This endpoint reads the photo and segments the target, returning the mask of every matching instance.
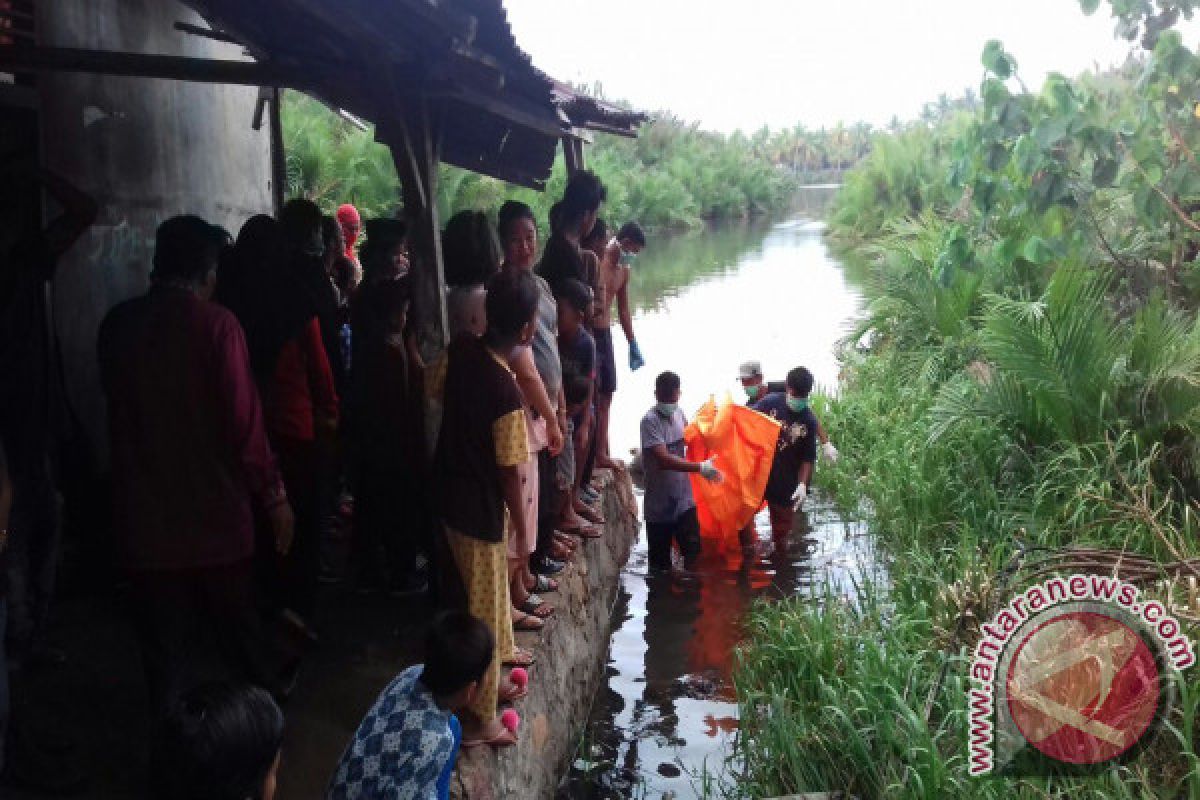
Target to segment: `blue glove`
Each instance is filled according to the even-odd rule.
[[[629,343],[629,364],[631,371],[636,371],[646,364],[636,340]]]

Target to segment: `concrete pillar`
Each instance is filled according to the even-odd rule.
[[[249,215],[272,212],[270,139],[268,125],[256,132],[250,128],[257,96],[256,88],[63,73],[38,76],[44,164],[93,196],[101,209],[96,226],[61,260],[53,294],[56,323],[63,350],[68,395],[95,444],[106,454],[104,411],[95,356],[96,331],[103,316],[115,303],[144,291],[148,283],[155,227],[166,217],[193,212],[235,233]],[[240,48],[173,30],[175,20],[205,24],[194,12],[171,0],[56,0],[36,3],[39,44],[228,59],[243,58]]]

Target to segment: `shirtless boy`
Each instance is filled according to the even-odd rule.
[[[617,304],[618,318],[628,343],[630,369],[636,371],[645,363],[635,338],[628,295],[630,264],[646,245],[645,233],[637,223],[625,223],[606,246],[600,265],[600,283],[602,290],[597,300],[597,313],[593,324],[597,353],[596,418],[597,453],[596,464],[602,468],[610,468],[616,465],[609,452],[608,430],[611,402],[616,389],[616,366],[611,331],[613,299]]]

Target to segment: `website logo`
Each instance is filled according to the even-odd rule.
[[[1142,602],[1138,587],[1110,576],[1074,575],[1049,579],[1016,596],[983,627],[971,666],[969,702],[969,773],[980,776],[1007,765],[1031,747],[1042,757],[1058,764],[1080,766],[1104,764],[1132,751],[1170,707],[1170,671],[1189,668],[1195,660],[1192,644],[1181,632],[1179,624],[1157,600]]]

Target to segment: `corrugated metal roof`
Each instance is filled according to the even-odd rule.
[[[559,139],[579,127],[632,135],[644,117],[592,99],[541,72],[517,43],[501,0],[339,0],[336,4],[321,0],[183,0],[219,29],[235,35],[256,59],[268,61],[293,76],[297,87],[375,123],[384,138],[400,128],[404,104],[420,99],[435,104],[441,115],[441,158],[448,163],[540,189],[550,173]]]

